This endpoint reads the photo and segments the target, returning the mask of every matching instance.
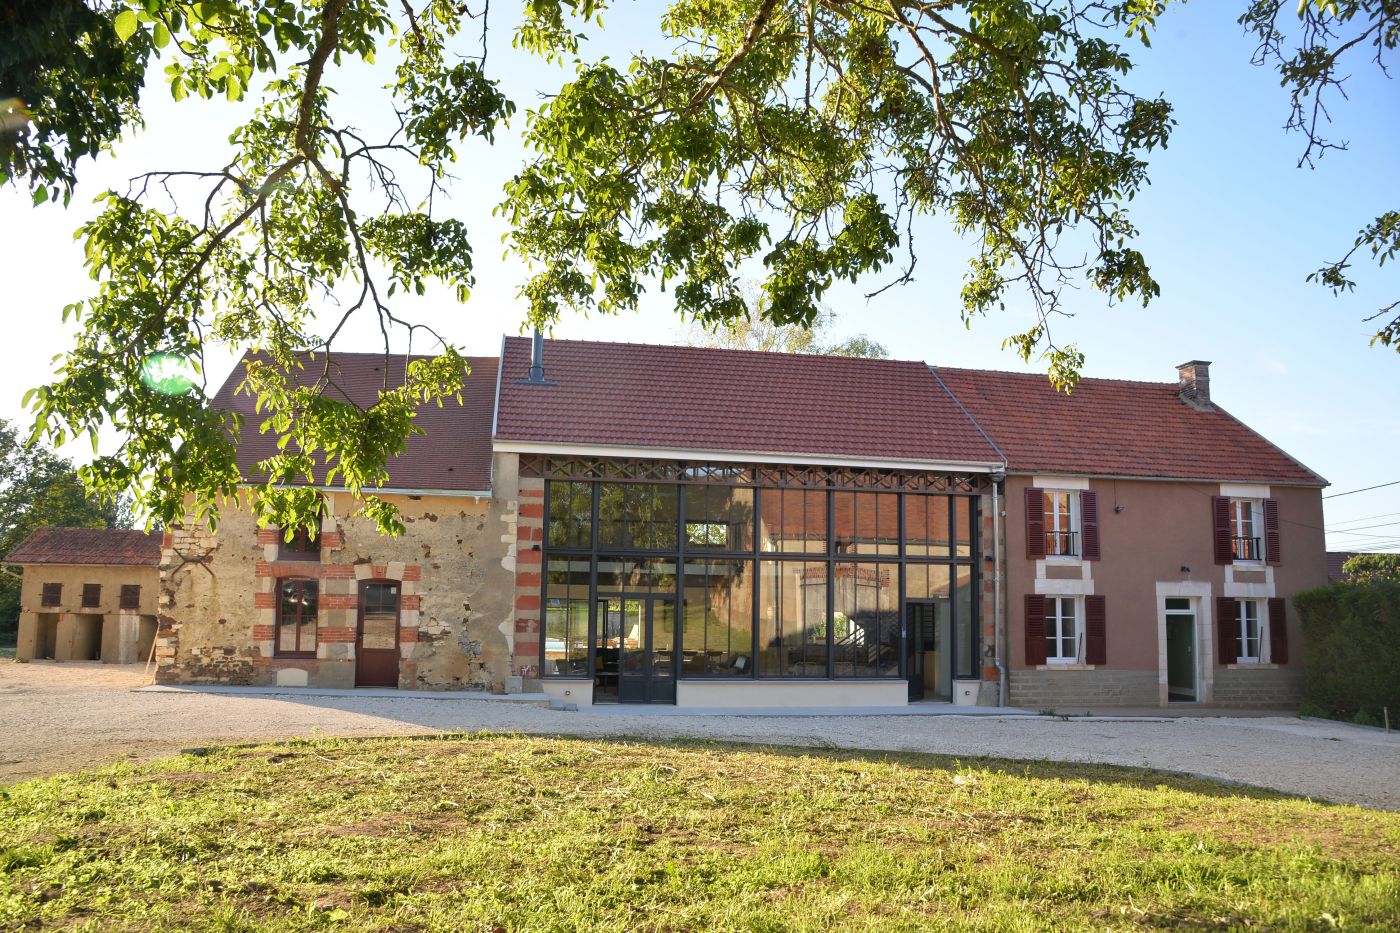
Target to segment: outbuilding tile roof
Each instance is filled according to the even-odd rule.
[[[22,564],[119,565],[159,565],[161,553],[161,534],[136,530],[74,527],[45,527],[37,530],[3,559],[5,563]]]
[[[1212,411],[1200,411],[1178,397],[1178,384],[1084,378],[1068,396],[1055,390],[1044,375],[936,367],[937,374],[1008,458],[1009,469],[1018,473],[1037,472],[1089,475],[1309,485],[1325,485],[1325,480],[1216,405]]]
[[[555,385],[521,385],[530,367],[531,339],[506,338],[496,436],[498,440],[705,452],[930,463],[997,464],[1001,459],[973,423],[931,377],[924,363],[688,347],[560,340],[544,341],[544,376]]]
[[[441,407],[428,403],[418,409],[416,424],[426,433],[406,439],[406,452],[388,461],[389,488],[422,490],[485,491],[491,488],[491,429],[498,364],[496,357],[468,357],[469,372],[462,393],[462,405],[446,400]],[[387,356],[381,353],[334,353],[330,353],[329,397],[349,401],[363,408],[374,404],[386,382],[390,386],[402,385],[407,362],[420,357]],[[254,398],[236,391],[244,376],[247,354],[211,401],[215,407],[244,414],[243,433],[238,452],[238,464],[245,477],[257,478],[255,464],[276,453],[276,435],[257,431],[263,418],[254,411]],[[319,356],[296,373],[299,379],[310,381],[321,377],[326,357]]]

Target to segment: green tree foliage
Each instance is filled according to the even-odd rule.
[[[220,503],[247,490],[261,521],[289,529],[313,521],[320,506],[304,482],[350,488],[384,531],[400,528],[396,510],[375,495],[423,404],[452,403],[468,373],[455,347],[396,312],[395,293],[441,286],[465,302],[475,277],[468,229],[435,209],[461,147],[489,143],[515,109],[489,74],[487,0],[8,0],[0,8],[0,182],[28,187],[36,201],[69,199],[81,159],[107,148],[142,119],[143,82],[160,77],[175,100],[247,100],[248,114],[210,164],[174,166],[100,195],[101,213],[79,231],[96,294],[65,309],[81,328],[53,381],[29,396],[39,432],[55,445],[113,427],[125,441],[81,470],[85,484],[104,497],[133,489],[156,521],[217,520]],[[1072,386],[1084,357],[1050,333],[1064,287],[1085,283],[1116,300],[1146,302],[1159,293],[1125,207],[1147,181],[1147,155],[1166,143],[1174,121],[1167,101],[1129,90],[1130,44],[1146,45],[1167,0],[878,0],[673,0],[658,10],[663,52],[640,51],[619,62],[583,55],[588,34],[602,28],[603,0],[522,0],[516,47],[574,70],[528,117],[524,135],[534,154],[504,192],[511,247],[533,270],[523,291],[533,323],[548,326],[565,307],[615,312],[636,307],[647,282],[662,282],[682,316],[715,329],[747,317],[739,279],[761,273],[765,320],[811,327],[833,281],[878,278],[884,287],[911,280],[918,257],[910,232],[917,217],[940,216],[974,245],[961,296],[966,321],[1017,300],[1038,311],[1032,326],[1006,341],[1026,358],[1040,353],[1057,385]],[[368,409],[340,401],[324,359],[348,317],[377,316],[387,354],[395,330],[438,356],[412,363],[405,386],[388,386]],[[1381,51],[1393,47],[1393,0],[1305,0],[1301,21],[1328,44],[1343,25]],[[256,425],[212,409],[200,374],[209,347],[260,350],[241,387],[257,399]],[[233,458],[238,432],[258,428],[277,434],[281,452],[260,466],[267,480],[249,484]],[[336,77],[385,55],[386,103],[337,97]],[[1310,51],[1282,73],[1302,93],[1337,84],[1335,67]],[[188,392],[172,392],[148,379],[153,360],[188,360],[196,379]],[[1280,4],[1252,0],[1245,22],[1260,33],[1263,59],[1283,48],[1264,13]],[[1337,41],[1335,61],[1357,44]]]
[[[90,498],[71,462],[42,447],[26,443],[9,421],[0,418],[0,560],[42,526],[128,528],[134,523],[129,501],[124,499],[99,503]],[[0,632],[13,632],[18,618],[20,581],[16,573],[0,572]]]
[[[1371,553],[1354,555],[1343,564],[1343,572],[1346,583],[1362,584],[1385,582],[1400,583],[1400,554]]]

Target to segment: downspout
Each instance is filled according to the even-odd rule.
[[[995,649],[994,663],[998,672],[998,707],[1006,707],[1008,699],[1008,674],[1004,652],[1009,636],[1005,629],[1006,623],[1002,609],[1002,554],[1000,489],[1004,479],[1004,475],[1000,478],[993,477],[992,495],[993,517],[994,597],[994,637]]]

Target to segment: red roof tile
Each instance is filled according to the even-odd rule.
[[[121,565],[159,565],[161,553],[161,535],[137,530],[93,528],[45,527],[37,530],[4,559],[5,563],[26,564]]]
[[[1092,475],[1311,485],[1325,485],[1326,481],[1219,407],[1212,411],[1200,411],[1178,398],[1178,384],[1086,378],[1067,396],[1054,390],[1044,375],[935,367],[935,372],[1002,450],[1012,471]]]
[[[462,392],[462,406],[445,400],[441,408],[431,403],[418,409],[416,424],[427,433],[407,438],[405,454],[390,459],[388,488],[429,490],[486,491],[491,487],[491,429],[498,363],[496,357],[467,357],[470,370]],[[386,366],[389,386],[402,385],[408,358],[377,353],[350,353],[332,352],[329,397],[351,401],[362,408],[374,404],[385,382]],[[254,399],[245,394],[234,394],[243,378],[244,362],[240,362],[212,400],[213,406],[242,413],[246,417],[237,460],[244,476],[256,478],[255,464],[276,452],[276,436],[257,432],[263,418],[254,412]],[[321,374],[324,357],[297,373],[302,379],[313,380]]]
[[[498,440],[757,455],[807,456],[824,459],[992,464],[1001,461],[984,437],[929,374],[925,363],[671,346],[555,340],[544,341],[544,375],[556,385],[522,385],[517,381],[528,376],[532,342],[526,338],[506,339],[496,434]]]

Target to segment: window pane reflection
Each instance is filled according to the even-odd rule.
[[[899,675],[900,630],[898,614],[898,566],[893,564],[859,563],[837,563],[834,572],[834,612],[832,617],[833,663],[835,677],[882,677]]]
[[[683,673],[691,675],[753,676],[753,562],[749,560],[703,560],[687,562],[684,586],[683,634]]]
[[[824,491],[784,489],[762,489],[760,493],[760,533],[761,549],[765,551],[793,553],[825,553],[827,549],[827,497]]]
[[[692,486],[685,489],[686,517],[685,545],[688,551],[708,550],[739,551],[747,552],[753,550],[754,490],[745,488]]]
[[[767,677],[826,677],[828,656],[826,611],[827,565],[821,562],[801,561],[761,561],[760,566],[760,675]]]
[[[543,675],[583,676],[587,674],[589,607],[589,561],[586,556],[581,559],[549,560],[546,565],[544,611],[545,621]]]
[[[897,494],[865,492],[835,492],[833,496],[833,520],[832,539],[836,554],[898,554],[899,522],[899,498]]]

